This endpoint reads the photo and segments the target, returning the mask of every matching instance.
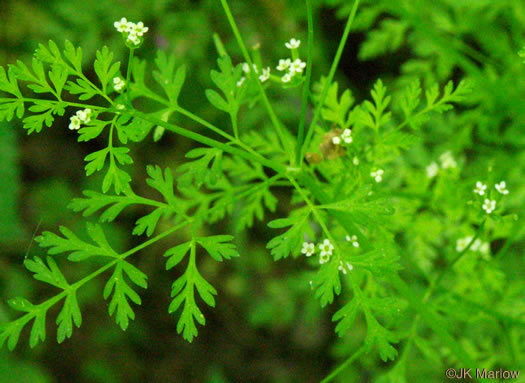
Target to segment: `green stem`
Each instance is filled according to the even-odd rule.
[[[99,88],[81,72],[72,67],[70,67],[73,73],[82,79],[99,95],[108,101],[111,106],[114,104],[112,99],[107,96],[104,92],[104,91]]]
[[[320,98],[315,110],[313,119],[307,132],[305,141],[301,149],[300,158],[300,164],[302,164],[304,157],[304,150],[308,147],[311,140],[315,125],[320,116],[330,86],[332,82],[339,63],[355,17],[359,4],[360,0],[355,0],[349,16],[341,39],[335,56],[330,69],[329,74],[324,85]]]
[[[237,116],[237,111],[230,113],[230,117],[232,122],[232,127],[235,139],[238,142],[240,142],[238,131]]]
[[[258,78],[255,78],[256,83],[266,109],[279,137],[282,146],[284,150],[289,152],[293,160],[293,154],[288,149],[284,133],[282,129],[282,125],[274,111],[269,101],[264,88]],[[250,56],[232,14],[229,6],[227,0],[220,0],[225,13],[244,58],[248,64],[250,69],[250,74],[253,74],[253,61]]]
[[[186,109],[179,106],[175,107],[175,111],[187,117],[205,127],[227,139],[233,142],[237,141],[237,139],[229,134],[223,131],[219,128],[215,126],[196,115],[192,113]]]
[[[245,144],[237,138],[232,136],[209,122],[194,114],[188,110],[178,105],[173,105],[167,100],[153,93],[149,92],[145,96],[158,102],[166,106],[171,110],[175,111],[196,122],[214,132],[249,152],[263,159],[264,157]],[[235,120],[234,126],[236,131],[237,122]]]
[[[247,160],[259,163],[267,167],[272,169],[278,173],[284,174],[287,170],[285,166],[265,158],[231,146],[207,137],[172,124],[138,111],[131,111],[130,113],[135,116],[144,120],[163,127],[180,135],[205,145],[223,150],[225,152],[238,156]]]
[[[365,346],[363,345],[352,355],[343,363],[339,366],[336,369],[320,382],[321,383],[327,383],[331,381],[340,373],[346,368],[355,360],[361,356],[365,350]]]
[[[310,92],[310,86],[312,69],[313,55],[313,41],[314,37],[313,18],[313,14],[311,0],[306,0],[308,27],[308,38],[307,57],[306,78],[303,87],[302,102],[299,127],[298,131],[296,153],[297,156],[296,163],[301,164],[301,159],[302,147],[304,139],[304,133],[309,92]]]
[[[131,74],[133,62],[134,52],[134,48],[130,48],[126,77],[126,100],[129,106],[131,106],[130,90],[131,88],[130,84]]]
[[[60,100],[46,100],[46,102],[57,103],[64,104],[68,106],[82,108],[89,108],[95,110],[99,110],[103,112],[110,111],[110,109],[108,108],[95,105],[84,104],[80,103],[69,102]],[[40,99],[21,97],[23,98],[0,98],[0,103],[11,102],[9,101],[19,100],[25,102],[30,102],[34,103],[43,101]]]

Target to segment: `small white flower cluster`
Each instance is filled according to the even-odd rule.
[[[479,251],[479,252],[484,254],[488,254],[490,247],[489,248],[489,243],[481,241],[480,239],[476,239],[472,245],[469,250],[475,252]],[[463,252],[472,240],[473,239],[472,235],[467,237],[461,238],[457,240],[456,244],[456,248],[457,252]]]
[[[450,151],[448,151],[442,154],[441,154],[439,158],[441,163],[441,168],[445,169],[452,168],[457,168],[457,163],[452,155]],[[426,168],[426,172],[427,178],[434,178],[438,174],[439,170],[439,165],[433,160]]]
[[[292,38],[289,42],[285,43],[286,48],[292,50],[292,56],[295,58],[280,59],[277,68],[279,72],[288,71],[281,78],[282,83],[287,83],[291,81],[294,76],[298,73],[302,73],[306,67],[306,63],[297,57],[297,51],[302,41]]]
[[[370,174],[372,178],[374,178],[377,183],[381,182],[383,178],[384,170],[382,169],[378,169],[376,170],[371,172]]]
[[[359,244],[358,239],[356,235],[351,235],[353,236],[346,235],[345,239],[349,242],[352,242],[352,246],[358,248],[359,246]]]
[[[482,205],[482,209],[488,214],[490,214],[496,209],[496,205],[497,201],[489,198],[485,198]],[[476,186],[473,191],[476,194],[483,196],[487,193],[488,195],[487,185],[480,181],[476,181]],[[509,192],[506,186],[506,181],[501,181],[494,185],[497,192],[503,195],[508,195]]]
[[[318,245],[320,252],[320,264],[323,264],[329,261],[331,255],[332,255],[334,248],[329,239],[325,239],[322,243]],[[308,257],[312,256],[315,252],[315,244],[311,243],[303,242],[303,246],[301,252],[301,253],[306,255]]]
[[[293,58],[284,59],[280,59],[277,68],[278,71],[283,71],[287,70],[289,71],[280,78],[283,83],[289,83],[297,73],[302,73],[307,64],[298,57],[297,47],[299,48],[301,41],[293,38],[284,45],[292,51]],[[249,74],[253,67],[254,72],[258,77],[261,83],[268,81],[271,77],[271,67],[262,68],[258,68],[255,63],[251,69],[249,63],[243,62],[242,67],[244,73]],[[236,83],[237,87],[241,87],[244,83],[247,77],[242,76]],[[276,81],[278,77],[275,77],[271,80]],[[259,69],[262,69],[261,73],[259,73]]]
[[[328,238],[323,241],[323,242],[318,245],[320,252],[320,257],[319,261],[321,265],[328,262],[333,254],[334,247]],[[308,257],[312,256],[315,252],[316,247],[314,243],[303,242],[301,253]],[[340,261],[338,268],[344,275],[349,271],[353,270],[353,266],[348,262]],[[352,242],[353,247],[358,248],[359,246],[356,235],[348,236],[347,234],[346,239],[347,241]]]
[[[122,91],[126,84],[126,82],[119,77],[114,77],[113,80],[113,88],[118,92]]]
[[[141,45],[143,35],[148,32],[149,28],[144,26],[143,22],[134,23],[129,21],[124,17],[117,21],[113,24],[117,31],[123,33],[126,41],[136,46]]]
[[[343,133],[339,136],[334,136],[332,139],[332,143],[335,145],[340,145],[342,141],[346,144],[350,144],[353,142],[352,131],[349,129],[344,129]]]
[[[325,239],[324,242],[319,245],[319,248],[321,252],[320,255],[320,264],[322,264],[328,262],[333,252],[334,248],[329,239]]]
[[[71,117],[70,120],[69,129],[72,130],[76,130],[80,129],[81,125],[82,124],[86,124],[90,122],[91,120],[92,114],[92,110],[88,108],[88,109],[81,110],[77,111],[76,115]]]

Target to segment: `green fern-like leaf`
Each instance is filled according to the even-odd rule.
[[[271,253],[274,257],[275,261],[287,257],[291,254],[297,254],[299,248],[304,239],[304,234],[306,230],[310,213],[309,211],[304,211],[299,214],[293,215],[288,218],[278,219],[272,221],[268,223],[269,228],[278,229],[288,227],[290,228],[284,233],[274,238],[267,243],[267,248],[271,249]]]
[[[141,301],[140,297],[124,279],[124,274],[136,285],[143,288],[147,288],[147,276],[141,271],[126,261],[119,259],[112,274],[105,286],[103,294],[106,300],[112,295],[108,309],[110,317],[115,313],[115,322],[125,331],[129,324],[129,320],[136,317],[129,301],[141,306]]]

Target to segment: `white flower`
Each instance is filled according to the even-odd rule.
[[[276,68],[277,70],[282,71],[283,71],[289,68],[291,64],[291,60],[289,59],[281,59],[279,60],[279,64]]]
[[[441,165],[443,169],[452,168],[456,168],[457,166],[457,164],[450,151],[447,151],[440,156]]]
[[[143,22],[141,21],[136,24],[132,23],[131,25],[128,25],[129,28],[129,32],[137,35],[138,36],[143,36],[147,31],[148,33],[149,28],[144,26]]]
[[[290,68],[290,73],[294,73],[292,74],[298,73],[302,73],[303,69],[306,67],[306,63],[300,60],[301,59],[296,59],[295,61],[291,63]]]
[[[281,80],[283,83],[287,83],[291,81],[292,76],[288,73],[284,75],[281,79]]]
[[[353,246],[357,248],[358,246],[359,248],[359,244],[357,240],[358,239],[356,235],[351,235],[353,236],[346,235],[345,239],[350,242],[351,241]]]
[[[346,144],[349,144],[353,142],[352,133],[353,132],[349,129],[345,129],[342,134],[341,137]]]
[[[259,77],[259,79],[262,83],[263,82],[267,81],[270,77],[270,67],[266,67],[268,68],[263,68],[262,73]]]
[[[346,262],[340,261],[338,268],[338,270],[342,272],[342,273],[346,275],[347,273],[347,268],[349,272],[353,270],[353,266],[348,262]]]
[[[119,77],[114,77],[113,80],[113,86],[115,90],[115,91],[119,92],[125,87],[126,83],[126,82]]]
[[[334,136],[332,139],[333,144],[336,145],[340,145],[341,141],[341,138],[338,136]]]
[[[299,48],[301,41],[294,38],[292,38],[289,42],[285,43],[286,48],[291,49],[295,49]]]
[[[352,161],[355,166],[359,165],[359,161],[358,157],[354,157]]]
[[[315,253],[315,247],[314,243],[311,243],[303,242],[301,253],[307,255],[305,256],[309,257]]]
[[[505,181],[501,181],[499,184],[495,184],[495,187],[498,192],[504,195],[510,194],[509,193],[508,189],[506,189],[506,183]]]
[[[119,32],[127,32],[128,30],[128,22],[126,18],[124,17],[118,21],[114,22],[114,26],[117,30]]]
[[[484,184],[480,181],[479,180],[476,184],[476,188],[474,189],[474,193],[481,195],[484,195],[487,187],[488,186]]]
[[[80,128],[81,122],[78,116],[72,116],[70,119],[69,129],[72,130],[77,130]]]
[[[457,252],[461,252],[465,249],[472,239],[474,237],[470,236],[469,237],[461,238],[457,240],[456,245],[456,250]]]
[[[436,176],[439,170],[439,167],[437,163],[433,161],[426,167],[426,173],[428,178],[432,178]]]
[[[377,170],[370,173],[371,177],[373,177],[377,183],[381,182],[382,181],[382,177],[384,173],[384,170],[380,169]]]
[[[329,259],[332,254],[334,247],[328,239],[325,239],[324,242],[319,245],[319,249],[321,250],[320,257],[320,263],[322,264],[328,262]]]
[[[244,75],[243,77],[241,77],[239,81],[237,81],[236,85],[238,86],[236,87],[241,87],[243,84],[245,80],[245,79]]]
[[[86,124],[90,122],[91,120],[92,110],[88,108],[80,111],[77,111],[76,115],[80,121],[82,123]]]
[[[495,200],[485,199],[483,206],[482,205],[483,210],[485,210],[487,214],[490,214],[495,210],[496,206],[496,202]]]
[[[138,45],[139,45],[141,41],[139,37],[134,33],[129,33],[128,38],[127,36],[127,41],[131,42],[132,43],[137,46]]]

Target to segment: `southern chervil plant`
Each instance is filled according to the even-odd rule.
[[[291,56],[279,59],[277,66],[263,64],[256,48],[248,51],[226,1],[221,2],[245,61],[236,65],[220,43],[217,66],[210,74],[214,87],[204,93],[210,104],[227,115],[232,129],[224,130],[185,109],[180,100],[187,73],[179,58],[160,51],[152,65],[136,57],[136,50],[147,43],[148,26],[122,18],[113,24],[129,51],[129,58],[123,65],[106,46],[100,49],[93,64],[96,79],[87,78],[82,67],[82,49],[66,41],[63,50],[54,42],[37,47],[31,66],[19,61],[0,71],[0,90],[8,95],[0,100],[0,120],[20,119],[28,134],[50,128],[57,118],[64,119],[80,143],[105,135],[107,145],[86,156],[85,175],[104,174],[99,190],[88,190],[70,203],[71,209],[86,216],[99,215],[100,223],[115,221],[123,210],[138,204],[151,210],[137,220],[132,234],[145,237],[143,244],[122,252],[116,251],[101,224],[87,224],[88,238],[82,238],[64,226],[57,233],[45,232],[35,239],[50,255],[44,259],[36,257],[23,263],[36,279],[57,288],[58,294],[38,304],[19,297],[8,302],[21,316],[0,326],[0,342],[13,350],[24,327],[32,322],[29,342],[32,347],[46,338],[46,314],[53,305],[63,304],[56,321],[58,343],[71,336],[74,327],[80,327],[83,319],[76,292],[94,278],[107,276],[103,299],[109,301],[108,312],[124,331],[135,317],[135,305],[141,305],[140,290],[148,288],[148,276],[133,264],[133,256],[148,246],[186,227],[192,238],[165,251],[166,269],[175,274],[168,311],[177,317],[176,331],[191,342],[206,321],[198,298],[213,308],[217,291],[198,268],[198,258],[208,256],[219,263],[240,256],[229,234],[202,237],[200,228],[232,215],[234,203],[240,206],[237,225],[239,230],[250,228],[256,220],[264,220],[264,210],[276,211],[277,199],[271,190],[275,186],[290,188],[294,210],[286,217],[273,220],[267,224],[275,233],[266,246],[275,260],[304,255],[305,268],[314,272],[312,287],[323,308],[344,290],[347,301],[334,315],[335,330],[341,337],[351,329],[358,313],[362,313],[367,326],[363,347],[368,351],[376,349],[383,360],[396,359],[396,343],[408,335],[405,328],[397,328],[395,318],[403,313],[401,301],[411,305],[425,323],[443,337],[451,338],[435,316],[399,276],[401,251],[396,243],[391,220],[397,209],[391,198],[399,187],[394,169],[403,152],[420,142],[420,132],[434,112],[445,113],[470,93],[467,82],[447,83],[442,91],[436,84],[423,90],[418,80],[391,95],[381,79],[374,84],[370,98],[358,102],[347,88],[341,92],[333,79],[349,33],[345,32],[327,77],[312,85],[311,79],[313,36],[309,32],[307,45],[294,38],[284,44]],[[201,145],[186,154],[187,162],[174,171],[154,165],[147,166],[147,183],[157,194],[156,200],[135,193],[129,169],[134,160],[128,143],[144,141],[151,132],[156,142],[164,132],[180,135]],[[265,91],[270,85],[281,88],[302,87],[302,99],[297,128],[283,125]],[[477,207],[493,220],[499,218],[500,197],[508,193],[504,181],[491,188],[481,181],[474,186]],[[104,262],[96,271],[75,282],[68,280],[53,257],[58,254],[66,254],[70,262]],[[259,105],[268,114],[270,129],[248,130],[239,120],[239,110],[249,103]],[[425,168],[431,183],[459,165],[449,150]],[[216,139],[168,122],[176,114],[189,118],[215,134]],[[481,250],[486,247],[473,237],[458,243],[457,250],[466,251],[472,244]],[[145,111],[136,106],[141,98],[157,104],[156,109]],[[158,233],[161,219],[172,223],[168,230]],[[462,346],[455,341],[452,350],[461,361]],[[356,1],[346,27],[350,28],[357,6]]]

